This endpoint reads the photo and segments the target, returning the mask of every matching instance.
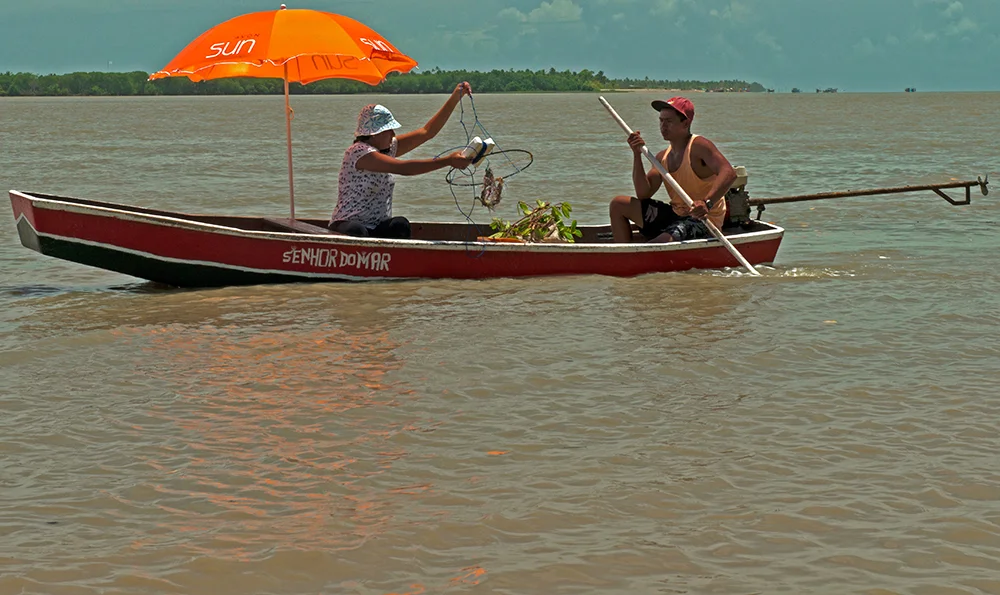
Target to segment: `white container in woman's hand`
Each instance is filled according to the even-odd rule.
[[[471,159],[473,164],[477,163],[483,158],[491,153],[495,147],[495,143],[491,137],[484,140],[477,136],[471,139],[468,146],[464,149],[462,153],[466,158]]]

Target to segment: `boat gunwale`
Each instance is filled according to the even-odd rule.
[[[156,262],[190,266],[200,266],[254,274],[296,277],[308,280],[342,281],[350,282],[385,281],[403,281],[420,279],[420,277],[361,276],[342,273],[305,271],[290,271],[286,269],[262,268],[214,261],[172,257],[120,246],[110,246],[106,244],[78,238],[38,232],[23,214],[17,220],[18,224],[23,220],[36,236],[69,243],[113,251]],[[80,263],[87,266],[103,270],[112,270],[94,264]],[[150,279],[143,277],[136,278],[150,281]],[[176,287],[189,287],[183,284]],[[213,287],[211,286],[193,286],[197,287]],[[134,276],[128,273],[119,274]]]
[[[129,210],[132,206],[116,204],[117,208],[87,204],[88,199],[69,197],[36,196],[31,193],[12,189],[8,192],[12,197],[16,195],[44,210],[73,212],[77,214],[103,216],[131,222],[159,225],[208,233],[267,240],[305,242],[316,244],[335,244],[356,247],[443,250],[447,251],[475,249],[508,252],[580,253],[585,252],[613,254],[621,253],[673,252],[723,247],[715,238],[663,243],[608,243],[556,242],[523,243],[482,241],[364,238],[342,235],[326,235],[290,232],[251,230],[165,215]],[[784,232],[783,227],[767,222],[756,222],[770,229],[725,235],[735,245],[753,243],[781,238]],[[460,222],[414,222],[412,224],[426,224],[463,226],[469,224]],[[608,225],[582,225],[578,229],[608,228]],[[37,234],[52,237],[61,237],[38,230],[31,226]],[[246,217],[262,221],[265,217]],[[224,217],[228,215],[201,215]],[[174,214],[185,217],[184,212]]]

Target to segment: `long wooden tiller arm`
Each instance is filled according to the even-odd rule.
[[[933,184],[870,189],[851,191],[833,192],[770,198],[752,198],[747,202],[751,206],[757,206],[815,200],[902,193],[932,190],[953,205],[965,205],[971,203],[971,188],[978,186],[984,196],[988,194],[988,177],[979,177],[975,180]],[[941,190],[963,188],[967,191],[965,201],[956,201],[945,194]]]

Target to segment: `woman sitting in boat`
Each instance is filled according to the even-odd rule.
[[[387,238],[410,238],[410,222],[405,217],[392,217],[392,203],[395,179],[393,175],[418,175],[449,167],[464,169],[472,162],[458,151],[439,158],[402,160],[398,158],[437,136],[464,95],[471,95],[471,86],[465,81],[456,87],[440,110],[422,128],[396,136],[395,130],[401,127],[387,108],[377,104],[366,105],[360,112],[354,142],[345,152],[339,175],[338,201],[329,226],[331,231],[353,236]]]

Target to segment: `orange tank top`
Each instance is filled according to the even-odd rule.
[[[700,178],[691,167],[691,150],[695,139],[699,135],[692,135],[686,148],[679,168],[670,174],[692,200],[702,200],[708,197],[717,177],[716,173],[705,179]],[[726,200],[718,200],[709,213],[709,218],[716,227],[721,228],[726,214]],[[679,207],[684,206],[684,201],[665,180],[664,183],[670,198],[670,202],[676,214]],[[671,145],[663,156],[663,164],[669,171],[668,160],[672,147]]]

